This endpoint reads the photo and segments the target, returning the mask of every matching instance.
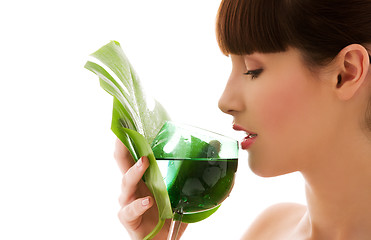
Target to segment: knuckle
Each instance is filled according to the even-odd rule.
[[[138,171],[137,167],[133,166],[127,172],[123,174],[122,183],[123,190],[125,188],[132,188],[136,186],[140,180],[141,179],[141,175]]]
[[[115,160],[119,160],[120,158],[120,157],[119,153],[117,149],[115,149],[113,155],[113,156]]]
[[[122,208],[118,211],[117,216],[118,218],[121,223],[126,227],[128,224],[128,220],[127,222],[126,217],[125,208]]]
[[[124,194],[122,194],[118,197],[118,201],[121,207],[124,207],[126,204],[126,198]]]
[[[141,221],[142,217],[140,216],[135,218],[131,217],[127,210],[129,209],[127,208],[123,208],[118,212],[118,216],[119,220],[124,227],[130,232],[130,231],[134,231],[138,228],[141,223]]]
[[[121,184],[122,188],[122,191],[125,192],[135,191],[134,188],[136,187],[135,180],[132,176],[130,169],[128,172],[123,175]]]
[[[128,182],[127,178],[127,174],[124,174],[122,178],[121,184],[123,189],[127,187]]]
[[[116,142],[114,153],[115,160],[116,159],[120,159],[124,158],[131,159],[132,157],[130,152],[126,147],[121,141],[122,140],[117,139]]]
[[[119,211],[119,216],[118,214],[120,221],[124,224],[128,224],[134,221],[138,218],[137,212],[133,203],[132,203],[125,206]]]
[[[119,141],[117,141],[116,144],[113,155],[115,156],[113,157],[117,160],[119,160],[123,158],[125,154],[123,153],[125,148],[121,146],[124,145]]]

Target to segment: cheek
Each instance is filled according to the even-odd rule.
[[[314,147],[312,141],[314,132],[324,132],[321,119],[327,112],[323,110],[324,100],[321,92],[321,88],[318,84],[315,79],[309,79],[302,76],[291,76],[291,78],[283,79],[278,79],[279,84],[270,84],[270,86],[265,86],[263,91],[258,95],[259,99],[255,99],[261,104],[257,104],[255,110],[257,118],[255,123],[258,127],[257,131],[261,131],[266,146],[275,149],[281,149],[290,145],[299,151],[307,151],[308,146]]]
[[[260,116],[260,122],[264,124],[264,131],[268,131],[273,134],[278,133],[282,133],[282,131],[288,131],[292,127],[303,122],[308,114],[309,108],[311,108],[311,104],[309,100],[310,99],[307,92],[300,87],[290,86],[292,87],[286,87],[274,88],[270,91],[268,91],[260,96],[261,100],[260,108],[256,109],[259,113],[258,116]]]
[[[307,148],[308,134],[311,134],[313,119],[310,119],[311,113],[316,109],[310,92],[302,86],[290,85],[292,86],[274,86],[270,89],[260,93],[255,99],[256,103],[253,110],[255,114],[254,125],[259,135],[260,132],[260,144],[255,152],[252,151],[249,161],[251,169],[257,174],[261,176],[273,176],[295,171],[299,168],[300,162],[297,162],[299,158]]]

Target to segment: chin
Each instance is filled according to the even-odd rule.
[[[251,170],[255,175],[266,178],[274,177],[287,174],[296,171],[291,171],[291,169],[286,169],[281,166],[277,166],[277,164],[273,164],[273,162],[271,161],[264,161],[263,159],[259,159],[259,160],[251,156],[248,160],[249,166]],[[279,159],[275,158],[274,163],[275,163],[279,162]]]
[[[250,167],[250,168],[254,174],[260,177],[266,178],[275,177],[282,175],[283,174],[278,174],[273,171],[269,171],[265,169],[261,169]]]

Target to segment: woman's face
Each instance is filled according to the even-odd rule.
[[[309,71],[303,62],[300,53],[293,48],[285,52],[270,54],[263,54],[255,53],[251,55],[231,55],[232,65],[232,71],[224,92],[219,102],[219,106],[222,111],[234,116],[234,129],[257,134],[257,136],[250,139],[245,138],[241,143],[241,147],[249,152],[249,162],[251,169],[259,176],[274,176],[300,170],[308,165],[315,156],[328,142],[336,129],[333,122],[334,116],[331,108],[332,104],[331,94],[327,94],[329,83]]]

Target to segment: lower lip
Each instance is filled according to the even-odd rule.
[[[253,138],[246,137],[242,140],[241,144],[241,148],[244,150],[248,150],[251,146],[256,140],[257,137],[251,137]]]

